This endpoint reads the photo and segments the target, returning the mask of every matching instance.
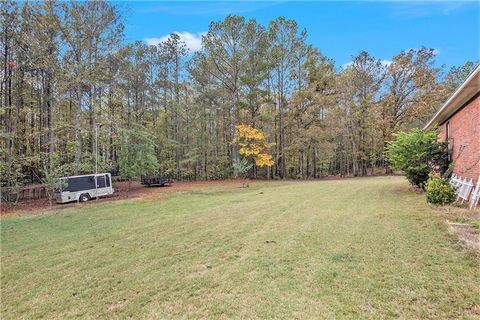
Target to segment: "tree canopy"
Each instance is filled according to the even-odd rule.
[[[95,167],[96,142],[98,144],[99,168],[117,174],[121,172],[121,157],[137,125],[152,138],[151,150],[161,174],[175,175],[178,179],[219,179],[234,176],[241,154],[238,143],[240,123],[262,132],[271,157],[261,160],[273,166],[256,165],[249,171],[251,176],[266,178],[316,178],[326,175],[365,175],[376,169],[388,166],[383,152],[393,133],[422,125],[475,65],[471,61],[447,71],[435,65],[435,51],[429,48],[411,49],[399,52],[388,64],[366,52],[359,52],[348,66],[339,66],[307,42],[307,32],[293,20],[280,17],[264,25],[253,19],[232,15],[210,24],[208,32],[203,36],[201,51],[190,52],[177,33],[172,33],[167,40],[156,45],[148,45],[140,41],[126,44],[123,32],[125,22],[122,7],[105,1],[33,2],[1,1],[0,46],[2,54],[0,123],[2,128],[0,147],[0,178],[3,185],[40,181],[48,167],[56,166],[64,174],[90,173]],[[98,128],[98,142],[94,136]]]

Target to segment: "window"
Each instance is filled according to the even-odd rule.
[[[95,183],[94,176],[87,176],[85,177],[66,178],[68,179],[68,180],[66,188],[63,188],[64,191],[68,191],[73,192],[87,190],[91,189],[95,189]]]
[[[105,188],[106,186],[106,181],[105,176],[101,175],[103,176],[98,176],[96,177],[97,181],[97,188]]]
[[[108,174],[106,175],[105,176],[106,186],[109,187],[110,187],[110,178]]]
[[[448,161],[452,161],[453,145],[453,139],[451,138],[451,134],[450,123],[449,120],[446,124],[446,137],[448,156]]]

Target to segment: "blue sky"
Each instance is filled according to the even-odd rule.
[[[280,16],[296,20],[301,28],[306,28],[308,32],[308,42],[336,61],[337,67],[347,63],[362,49],[383,60],[389,60],[402,49],[418,48],[424,46],[437,49],[437,64],[446,66],[461,65],[467,61],[480,59],[480,1],[445,1],[439,0],[421,2],[407,1],[385,1],[377,2],[369,1],[355,2],[339,1],[335,2],[317,1],[238,1],[216,2],[199,1],[189,2],[185,1],[169,2],[152,1],[140,2],[123,2],[119,5],[125,8],[126,22],[126,41],[131,42],[139,40],[149,43],[157,43],[172,32],[179,32],[192,50],[198,50],[200,46],[200,35],[207,30],[210,22],[221,20],[229,14],[243,15],[247,18],[254,18],[266,26],[270,20]]]

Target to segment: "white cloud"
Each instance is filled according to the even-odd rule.
[[[380,61],[383,66],[386,67],[390,66],[392,63],[392,61],[388,60],[382,60]]]
[[[179,32],[175,31],[174,33],[180,36],[180,40],[185,43],[190,52],[194,52],[198,51],[202,49],[202,35],[206,35],[206,32],[194,33],[186,32]],[[169,35],[165,35],[157,38],[153,37],[154,38],[145,38],[145,42],[149,45],[157,45],[160,43],[164,42],[168,39]]]
[[[342,69],[345,69],[352,65],[353,63],[354,62],[350,61],[341,65]]]

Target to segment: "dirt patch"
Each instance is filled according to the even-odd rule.
[[[128,199],[141,199],[148,202],[155,202],[163,200],[164,198],[159,198],[158,195],[171,193],[194,189],[194,193],[214,193],[230,191],[234,189],[242,190],[242,179],[229,179],[225,180],[220,180],[183,182],[174,182],[171,186],[159,187],[152,187],[148,188],[141,185],[139,181],[132,182],[130,191],[128,187],[128,182],[114,182],[113,186],[115,190],[115,194],[110,196],[80,204],[75,202],[63,204],[58,204],[54,203],[51,209],[48,199],[38,199],[20,202],[16,204],[6,202],[2,202],[0,206],[0,216],[4,216],[22,214],[37,214],[42,213],[50,209],[56,210],[87,205],[100,202],[113,201]],[[264,183],[307,182],[315,182],[327,180],[333,180],[358,179],[359,177],[345,176],[327,176],[320,179],[302,180],[291,180],[287,179],[281,180],[248,180],[251,187]],[[207,186],[214,186],[208,190],[200,189]],[[362,178],[369,178],[372,176],[361,177]]]
[[[75,202],[63,204],[53,204],[51,208],[56,210],[87,205],[94,203],[132,199],[139,198],[149,202],[160,201],[157,195],[174,193],[192,189],[193,188],[211,186],[229,186],[233,188],[237,183],[240,187],[242,182],[233,179],[229,180],[200,181],[188,182],[174,182],[172,185],[163,187],[145,187],[137,181],[132,182],[130,191],[128,187],[128,182],[117,182],[113,184],[115,191],[114,195],[90,201],[86,203],[79,204]],[[48,199],[37,199],[18,203],[10,203],[2,202],[0,208],[0,215],[4,216],[20,214],[38,214],[50,209],[50,205]]]
[[[477,252],[480,253],[480,231],[470,224],[466,223],[456,223],[447,221],[448,229],[450,233],[456,235],[461,242],[464,246]]]

